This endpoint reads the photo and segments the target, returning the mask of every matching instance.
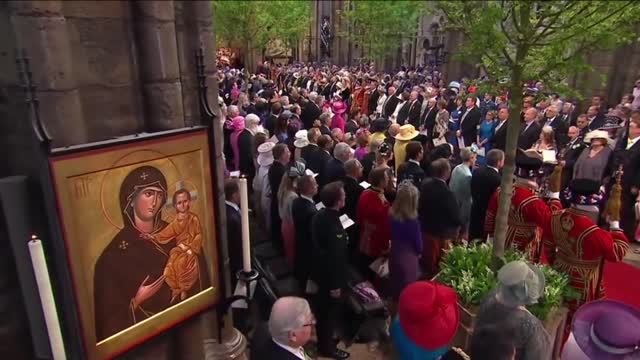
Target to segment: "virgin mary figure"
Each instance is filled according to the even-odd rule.
[[[139,322],[164,310],[170,305],[171,292],[165,281],[163,273],[172,244],[161,244],[143,239],[141,234],[157,232],[168,225],[162,218],[162,209],[167,199],[167,182],[161,171],[151,166],[141,166],[131,171],[124,179],[120,188],[119,198],[124,227],[117,233],[98,258],[95,268],[94,279],[94,301],[96,338],[98,342],[132,326]]]

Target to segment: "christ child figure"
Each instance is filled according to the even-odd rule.
[[[143,234],[143,239],[156,241],[161,244],[166,244],[175,239],[177,246],[170,251],[168,260],[164,270],[165,281],[170,288],[172,293],[171,304],[179,297],[181,301],[187,298],[187,293],[199,278],[198,256],[201,252],[203,244],[201,225],[197,216],[190,211],[191,194],[185,189],[179,189],[173,195],[173,204],[176,211],[176,218],[159,232],[152,234]]]

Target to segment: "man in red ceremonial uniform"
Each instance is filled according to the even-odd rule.
[[[536,181],[543,161],[535,154],[519,150],[516,159],[516,177],[513,194],[509,211],[508,226],[505,244],[505,248],[514,247],[520,251],[528,253],[533,261],[538,262],[541,256],[542,236],[542,227],[550,221],[552,209],[560,209],[559,193],[555,192],[548,194],[551,199],[547,202],[538,196],[539,185]],[[494,237],[495,225],[495,218],[497,213],[500,196],[500,188],[498,188],[490,198],[485,220],[485,230],[491,239]]]
[[[566,273],[569,277],[570,285],[579,292],[579,298],[568,303],[570,311],[567,324],[571,324],[571,317],[578,308],[585,303],[603,298],[605,293],[602,281],[605,260],[617,263],[623,259],[629,248],[628,241],[622,230],[620,230],[618,221],[610,221],[610,231],[598,227],[597,222],[599,213],[598,206],[603,197],[600,193],[600,184],[594,180],[586,179],[574,179],[570,185],[570,197],[571,207],[553,214],[550,221],[544,226],[544,245],[547,258],[556,270]]]

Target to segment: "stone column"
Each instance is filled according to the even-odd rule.
[[[9,3],[11,14],[11,20],[16,38],[16,47],[25,49],[30,61],[34,81],[37,86],[37,94],[40,101],[40,113],[43,124],[53,137],[53,147],[65,146],[76,144],[87,143],[88,137],[76,81],[73,71],[72,51],[68,34],[66,20],[62,13],[62,1],[12,1]]]
[[[145,129],[150,132],[179,128],[185,125],[179,61],[176,38],[174,1],[132,1],[137,46],[140,54],[140,71],[144,96],[145,118]]]

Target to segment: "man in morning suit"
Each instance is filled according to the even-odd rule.
[[[447,182],[451,173],[451,167],[448,159],[439,159],[432,162],[430,169],[431,177],[424,181],[421,188],[419,203],[419,217],[422,228],[424,248],[422,258],[424,269],[428,278],[435,276],[439,270],[439,263],[445,249],[449,248],[458,235],[462,223],[460,210],[454,194],[448,187]]]
[[[580,135],[579,129],[575,126],[570,126],[568,130],[568,142],[562,151],[562,161],[561,159],[562,172],[561,189],[566,189],[570,182],[573,176],[573,172],[575,163],[582,152],[586,147]]]
[[[417,189],[419,189],[425,176],[425,173],[420,164],[423,159],[424,151],[421,143],[417,141],[411,141],[406,146],[406,157],[407,161],[400,165],[398,171],[397,182],[399,183],[405,180],[411,181]]]
[[[558,109],[556,105],[550,105],[546,110],[545,118],[544,123],[540,124],[543,126],[550,126],[554,131],[554,136],[557,148],[559,149],[564,147],[568,141],[566,136],[568,127],[566,123],[562,119],[559,113]]]
[[[227,241],[231,275],[232,273],[232,286],[235,286],[236,279],[235,274],[242,269],[242,238],[240,206],[240,195],[239,186],[236,179],[230,179],[225,182],[224,190],[225,192],[225,203],[226,215],[227,235],[228,241]]]
[[[477,141],[477,128],[481,120],[481,112],[476,106],[476,98],[474,95],[467,97],[465,105],[466,109],[460,119],[459,129],[456,133],[456,136],[462,137],[464,144],[459,147],[468,147]]]
[[[525,111],[524,116],[524,120],[518,140],[518,148],[525,150],[530,149],[536,142],[539,138],[541,128],[537,121],[538,112],[536,108],[530,108]]]
[[[316,330],[318,341],[318,355],[335,359],[346,359],[350,354],[337,348],[333,335],[337,325],[336,321],[340,319],[344,290],[347,285],[347,275],[348,263],[347,256],[348,236],[340,221],[340,210],[345,206],[345,194],[342,182],[337,181],[327,184],[321,191],[320,198],[325,206],[313,218],[311,228],[313,248],[313,267],[311,277],[318,285],[318,292],[316,298],[316,309],[317,323]]]
[[[493,145],[492,148],[497,149],[504,151],[506,147],[507,123],[509,116],[509,109],[506,107],[502,107],[498,112],[498,123],[496,127],[493,135],[490,140]]]
[[[469,231],[469,240],[479,239],[483,241],[487,238],[484,229],[484,220],[489,201],[492,195],[500,185],[501,179],[500,171],[504,165],[504,151],[497,149],[492,149],[487,153],[486,158],[487,165],[474,171],[471,180],[471,190],[472,198],[471,217]]]
[[[386,102],[383,105],[383,112],[382,116],[387,119],[393,114],[400,100],[395,94],[396,90],[392,85],[388,90],[388,94]]]
[[[268,178],[270,186],[271,194],[270,212],[271,218],[271,240],[274,246],[278,249],[283,249],[283,242],[281,234],[281,218],[279,214],[279,209],[277,196],[282,178],[286,171],[290,158],[290,152],[286,144],[277,144],[272,151],[275,160],[269,169],[268,174]]]
[[[634,211],[634,206],[638,197],[640,185],[640,112],[636,110],[632,114],[629,123],[626,136],[620,139],[617,145],[616,156],[617,165],[623,165],[622,188],[622,195],[621,224],[625,234],[630,240],[640,240],[635,236],[636,228],[638,223]]]
[[[311,237],[312,239],[311,226],[313,217],[317,212],[313,198],[317,193],[318,187],[314,175],[304,175],[298,181],[298,188],[301,196],[293,200],[292,207],[292,214],[295,232],[295,240],[294,275],[300,284],[300,288],[305,289],[310,272],[312,259],[312,246]]]
[[[275,302],[272,308],[268,323],[268,331],[261,326],[257,329],[252,341],[251,352],[251,359],[288,360],[304,360],[311,359],[305,352],[303,346],[311,339],[312,329],[315,323],[314,316],[307,301],[305,299],[297,297],[282,297]]]

